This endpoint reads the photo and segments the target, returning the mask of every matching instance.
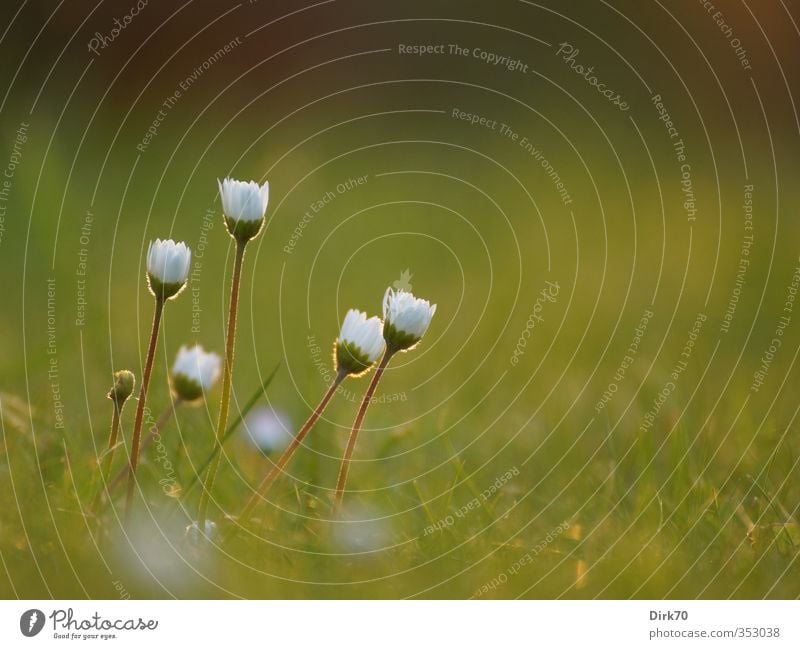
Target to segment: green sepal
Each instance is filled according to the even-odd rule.
[[[181,400],[188,401],[193,401],[203,397],[203,389],[201,384],[182,373],[177,373],[172,376],[172,386],[175,393]]]
[[[135,377],[133,373],[128,370],[121,370],[114,373],[114,384],[108,394],[108,398],[115,402],[116,406],[120,408],[133,392],[135,385]]]
[[[393,351],[401,351],[409,349],[419,342],[420,338],[412,334],[402,331],[397,330],[391,323],[385,321],[383,329],[383,335],[389,349]]]
[[[337,370],[344,370],[347,374],[354,375],[360,374],[368,370],[372,365],[367,356],[358,346],[351,342],[341,342],[337,340],[335,354]]]
[[[225,215],[224,219],[226,227],[230,235],[238,241],[244,243],[258,236],[265,222],[265,218],[252,221],[242,220],[238,221]]]
[[[184,287],[186,283],[185,281],[181,282],[165,283],[149,272],[147,275],[149,289],[155,297],[164,301],[176,297]]]

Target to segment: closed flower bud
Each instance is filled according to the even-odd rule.
[[[246,182],[227,178],[223,181],[218,182],[226,226],[231,236],[240,241],[248,241],[258,235],[264,223],[269,197],[269,182],[260,185],[254,181]]]
[[[220,376],[222,360],[220,356],[213,352],[206,352],[199,344],[189,348],[183,345],[179,350],[172,371],[172,384],[175,394],[184,401],[194,401],[202,397],[204,393],[211,389]]]
[[[135,376],[130,370],[121,370],[114,373],[114,384],[108,394],[108,398],[115,402],[116,407],[120,409],[133,392],[135,384]]]
[[[155,297],[164,300],[175,297],[184,287],[188,277],[191,260],[191,252],[184,242],[176,243],[172,240],[163,240],[157,239],[149,244],[147,258],[148,284],[151,291]]]
[[[388,288],[385,294],[383,302],[383,313],[384,317],[383,336],[390,350],[397,351],[402,351],[410,349],[417,344],[425,333],[436,310],[436,304],[432,305],[426,300],[414,297],[410,292]]]
[[[343,371],[348,374],[357,375],[364,373],[375,363],[384,351],[385,345],[381,331],[381,320],[377,317],[367,318],[366,313],[351,308],[346,315],[341,330],[340,335],[335,344],[335,363],[337,371]]]

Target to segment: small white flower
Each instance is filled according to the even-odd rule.
[[[264,453],[269,453],[277,451],[283,451],[289,444],[293,437],[293,427],[291,421],[286,414],[268,407],[262,407],[250,413],[246,419],[242,434],[257,448]]]
[[[218,379],[221,372],[222,360],[220,356],[213,352],[206,352],[199,344],[189,348],[183,345],[179,350],[172,371],[172,379],[173,387],[178,396],[187,401],[193,401],[202,397],[203,393],[209,391]]]
[[[191,260],[191,252],[184,242],[176,243],[172,240],[163,240],[157,239],[149,244],[147,256],[147,266],[149,285],[153,294],[164,299],[171,298],[178,294],[185,284],[188,277]]]
[[[387,513],[373,507],[357,506],[352,505],[342,509],[338,514],[332,532],[332,540],[337,548],[347,553],[349,560],[368,559],[376,552],[387,549],[387,546],[391,546],[395,531],[391,516]]]
[[[383,314],[384,318],[383,335],[389,347],[397,351],[409,349],[416,345],[425,333],[436,310],[436,304],[432,305],[426,300],[414,297],[412,293],[401,290],[396,290],[390,287],[386,291],[383,302]]]
[[[225,215],[236,221],[256,221],[264,218],[268,204],[269,196],[269,183],[267,182],[260,186],[254,181],[246,182],[227,178],[223,181],[218,181],[223,208]]]
[[[337,370],[342,370],[349,374],[361,374],[370,368],[381,356],[385,348],[385,343],[382,333],[382,323],[378,317],[367,318],[366,313],[351,308],[346,314],[339,337],[336,342],[336,351],[335,358]]]
[[[264,220],[269,200],[269,182],[260,185],[254,181],[246,182],[227,178],[223,181],[218,180],[219,190],[227,227],[231,235],[237,238],[242,237],[246,240],[251,239],[257,235],[260,230]]]
[[[196,546],[207,541],[213,541],[216,539],[218,530],[215,522],[207,519],[204,524],[204,530],[201,534],[200,526],[197,521],[192,522],[185,530],[185,538],[191,543]]]

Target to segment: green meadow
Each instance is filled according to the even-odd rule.
[[[682,28],[656,8],[624,1],[613,11],[605,6],[540,10],[517,2],[496,15],[479,3],[467,3],[456,15],[444,7],[316,9],[327,29],[304,14],[278,20],[291,6],[243,5],[209,29],[221,7],[167,21],[164,9],[149,5],[107,48],[86,52],[94,28],[104,34],[128,6],[115,4],[82,28],[77,17],[52,21],[25,61],[22,54],[47,17],[24,11],[2,47],[11,54],[0,85],[11,90],[3,104],[0,201],[0,594],[7,598],[795,598],[800,596],[800,452],[796,363],[800,346],[800,247],[797,121],[789,88],[797,79],[790,26],[763,10],[773,52],[743,8],[728,15],[754,66],[748,71],[704,11],[682,7]],[[192,540],[185,532],[197,515],[204,463],[213,451],[220,385],[197,404],[178,407],[140,462],[133,513],[124,523],[124,486],[93,508],[113,409],[107,396],[115,370],[130,369],[140,385],[154,304],[145,281],[147,243],[158,237],[185,241],[194,253],[188,286],[166,309],[147,401],[145,429],[171,405],[170,370],[179,346],[196,343],[223,354],[234,247],[223,222],[216,180],[228,176],[271,183],[266,228],[248,247],[242,276],[230,422],[208,515],[230,539]],[[393,285],[438,305],[420,346],[393,359],[367,411],[340,513],[333,515],[333,492],[348,434],[371,375],[346,380],[296,456],[247,521],[236,516],[280,453],[256,449],[240,421],[266,407],[282,414],[292,434],[312,412],[332,378],[332,349],[347,308],[381,316],[381,297]],[[128,461],[135,405],[132,398],[124,410],[114,472]],[[441,44],[468,50],[405,53],[399,44]],[[612,99],[598,91],[592,76],[615,91]]]

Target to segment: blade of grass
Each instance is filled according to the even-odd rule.
[[[451,484],[447,494],[447,499],[444,504],[443,511],[443,517],[447,515],[451,505],[456,486],[460,481],[464,471],[464,466],[460,459],[450,455],[450,462],[455,468],[455,473]]]
[[[418,483],[416,479],[411,482],[412,483],[420,505],[422,505],[424,511],[428,519],[430,526],[436,526],[436,521],[421,492]]]
[[[751,481],[753,486],[759,491],[761,495],[767,502],[767,506],[772,510],[773,514],[781,523],[781,529],[784,533],[789,543],[792,548],[796,547],[793,539],[786,526],[789,521],[786,516],[788,513],[780,502],[776,496],[771,496],[757,481],[752,475],[747,476]],[[780,510],[783,510],[783,517]]]
[[[493,505],[486,499],[481,499],[481,494],[471,476],[465,480],[465,484],[472,495],[479,503],[481,507],[493,520],[496,518]],[[456,452],[449,439],[445,438],[444,442],[451,458],[451,463],[457,462],[458,472],[464,472],[464,463]],[[452,497],[452,490],[449,496]]]
[[[279,361],[272,371],[260,386],[245,404],[235,419],[231,422],[223,436],[220,443],[209,455],[199,467],[185,488],[183,496],[186,497],[197,483],[200,475],[201,476],[225,443],[235,431],[244,418],[260,399],[274,378],[281,364]]]

